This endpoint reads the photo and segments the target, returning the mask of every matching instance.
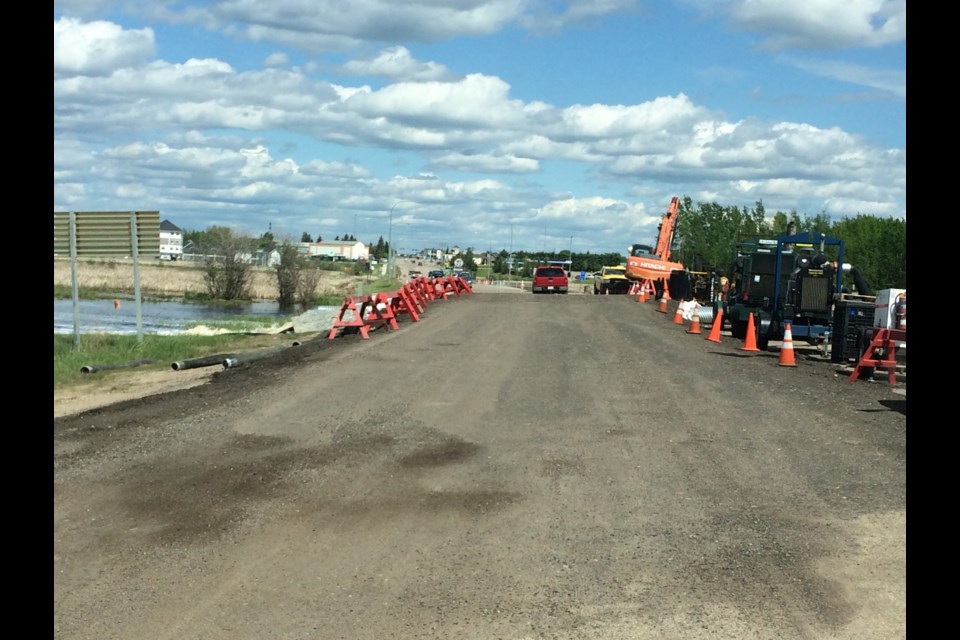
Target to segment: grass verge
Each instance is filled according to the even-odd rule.
[[[92,334],[81,335],[78,348],[74,348],[74,335],[54,334],[54,388],[90,381],[89,374],[82,373],[82,367],[111,367],[128,366],[138,362],[154,361],[137,366],[135,370],[167,370],[174,362],[223,353],[239,353],[292,342],[292,338],[286,334],[275,335],[267,334],[226,334],[210,336],[194,335],[144,335],[142,342],[134,335]]]

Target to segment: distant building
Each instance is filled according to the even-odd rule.
[[[308,247],[308,256],[335,260],[364,261],[369,260],[369,249],[363,242],[357,241],[324,241],[320,242],[307,243]]]
[[[182,258],[183,254],[183,234],[181,229],[168,220],[162,220],[159,226],[159,258],[162,260],[178,260]]]

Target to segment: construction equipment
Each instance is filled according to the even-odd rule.
[[[855,267],[844,262],[844,241],[814,232],[808,232],[767,239],[758,239],[737,245],[732,284],[725,314],[735,338],[746,339],[748,330],[748,321],[754,317],[756,346],[765,351],[770,340],[782,340],[786,323],[791,325],[793,339],[802,339],[814,345],[830,336],[835,301],[843,289],[843,275],[849,273],[860,294],[869,294],[866,282]],[[826,254],[828,247],[838,255],[831,261]]]
[[[674,196],[671,200],[670,204],[659,225],[657,242],[655,247],[642,244],[634,244],[629,247],[627,252],[626,277],[632,280],[649,281],[653,283],[659,297],[665,287],[665,280],[669,278],[672,272],[685,270],[681,263],[670,261],[671,253],[677,229],[677,221],[679,209],[679,197]]]
[[[599,272],[594,275],[594,281],[593,294],[626,294],[630,286],[630,282],[625,275],[625,268],[622,266],[603,266]]]

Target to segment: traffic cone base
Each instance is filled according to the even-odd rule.
[[[779,365],[782,366],[795,367],[796,366],[795,356],[793,346],[791,325],[788,322],[785,326],[784,335],[779,358]]]
[[[754,315],[752,312],[749,316],[746,333],[745,343],[741,350],[752,352],[758,352],[761,350],[757,347],[756,338],[756,331],[754,321]]]
[[[722,324],[723,314],[722,307],[720,307],[712,323],[711,330],[706,339],[716,343],[721,343],[720,335]]]
[[[699,317],[699,314],[695,312],[692,318],[689,329],[687,331],[688,334],[699,334],[701,333]]]

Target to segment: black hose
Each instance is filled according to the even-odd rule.
[[[217,365],[222,365],[225,359],[234,357],[235,354],[220,354],[188,360],[172,362],[171,366],[173,370],[177,371],[203,367]]]
[[[155,359],[143,359],[124,364],[87,365],[80,367],[80,373],[93,373],[108,370],[131,368],[147,364],[151,364],[157,362]]]
[[[866,280],[856,267],[851,267],[850,272],[857,290],[858,294],[867,296],[872,295],[871,290]]]

